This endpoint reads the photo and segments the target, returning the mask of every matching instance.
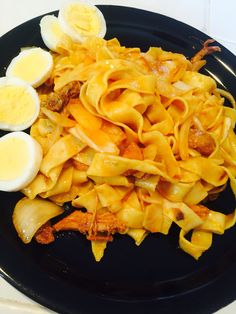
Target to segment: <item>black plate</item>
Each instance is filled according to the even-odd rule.
[[[12,224],[11,215],[16,201],[22,196],[18,193],[6,193],[0,192],[0,265],[1,275],[11,284],[34,300],[60,313],[114,313],[171,313],[174,309],[174,313],[211,313],[233,301],[236,297],[235,281],[236,277],[236,248],[235,244],[236,228],[231,229],[222,236],[215,236],[212,248],[201,257],[197,262],[178,248],[178,228],[172,228],[169,236],[152,235],[145,239],[140,247],[136,247],[131,239],[125,236],[117,236],[113,243],[109,244],[104,257],[100,263],[95,262],[90,249],[90,244],[82,235],[72,233],[60,236],[52,245],[41,246],[33,242],[24,246],[17,236]],[[108,29],[106,38],[117,37],[125,46],[137,46],[144,50],[151,46],[160,46],[164,49],[185,54],[187,57],[191,57],[208,37],[194,28],[167,17],[141,10],[116,6],[99,6],[106,18]],[[25,23],[6,34],[0,40],[0,75],[5,75],[5,68],[22,46],[43,46],[39,31],[40,16]],[[218,80],[219,86],[228,89],[236,98],[236,78],[235,74],[236,58],[222,46],[222,52],[208,57],[206,66],[202,71],[214,76]],[[211,208],[225,212],[232,212],[236,201],[228,188],[217,201],[211,204]]]

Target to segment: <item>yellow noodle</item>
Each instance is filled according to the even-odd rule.
[[[94,215],[109,212],[115,215],[126,227],[124,233],[132,237],[138,246],[149,233],[157,232],[167,235],[172,224],[176,224],[180,229],[179,242],[180,248],[197,259],[211,246],[213,233],[222,234],[236,223],[236,212],[227,215],[199,206],[201,201],[222,191],[229,181],[233,192],[236,196],[236,137],[234,131],[236,120],[235,102],[232,95],[227,92],[217,88],[215,80],[196,71],[205,61],[193,64],[182,55],[177,53],[167,52],[158,47],[152,47],[146,52],[141,52],[139,48],[127,48],[121,45],[117,39],[106,40],[99,38],[91,38],[82,44],[76,44],[65,38],[60,47],[60,53],[54,55],[54,68],[49,81],[57,92],[69,83],[75,81],[79,82],[81,89],[78,97],[70,100],[60,113],[44,107],[47,94],[39,91],[42,104],[40,116],[31,128],[31,135],[41,144],[44,157],[38,174],[32,183],[22,191],[30,198],[34,198],[38,195],[59,204],[70,201],[74,207],[83,208]],[[191,146],[189,142],[189,133],[198,130],[206,140],[211,139],[212,150],[205,154],[199,145]],[[93,254],[98,262],[103,255],[108,241],[91,241]],[[224,97],[230,101],[232,108],[224,106]],[[189,241],[185,236],[189,232],[193,233]]]

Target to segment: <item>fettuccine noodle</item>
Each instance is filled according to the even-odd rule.
[[[58,112],[45,105],[48,95],[47,86],[39,90],[42,105],[40,117],[31,128],[31,135],[42,145],[44,157],[38,174],[32,183],[22,191],[30,199],[37,197],[46,198],[60,205],[70,201],[75,208],[85,208],[94,221],[98,215],[112,213],[125,228],[122,233],[130,235],[138,246],[149,233],[161,233],[167,235],[172,224],[176,224],[180,227],[179,240],[180,248],[197,259],[211,246],[213,234],[221,234],[235,224],[236,213],[228,215],[208,209],[199,202],[222,191],[229,180],[234,195],[236,195],[236,137],[234,131],[236,119],[235,103],[233,97],[226,92],[218,89],[213,79],[196,71],[194,64],[181,54],[164,51],[160,48],[152,47],[144,53],[138,48],[128,48],[121,46],[117,39],[107,40],[96,38],[91,38],[82,44],[65,42],[61,48],[61,53],[54,54],[54,71],[47,85],[54,86],[54,92],[58,92],[72,82],[77,82],[81,85],[78,97],[71,97],[66,105]],[[98,261],[102,256],[108,239],[101,239],[91,236],[93,225],[86,237],[91,240],[93,253]],[[225,97],[231,101],[232,107],[224,106]],[[192,233],[190,241],[185,235]]]

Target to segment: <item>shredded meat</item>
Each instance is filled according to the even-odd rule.
[[[124,232],[126,228],[124,224],[119,221],[114,214],[110,213],[106,213],[94,215],[91,213],[86,213],[76,210],[68,216],[64,218],[60,221],[53,225],[53,227],[46,225],[42,226],[38,231],[35,237],[36,241],[42,244],[47,244],[53,241],[54,237],[53,232],[63,231],[65,230],[78,231],[86,235],[88,240],[98,240],[113,241],[113,234],[119,232]]]
[[[44,244],[48,244],[54,241],[55,240],[53,232],[53,228],[48,221],[47,223],[40,227],[36,233],[35,236],[36,241],[39,243]]]
[[[191,58],[191,63],[195,63],[201,60],[207,55],[211,54],[215,52],[220,52],[221,50],[222,49],[218,46],[210,46],[208,45],[212,43],[216,40],[212,39],[207,39],[203,44],[203,48],[198,52]]]
[[[51,92],[48,96],[44,105],[50,110],[60,112],[68,103],[71,98],[76,98],[79,96],[80,90],[80,86],[79,82],[75,81],[72,81],[56,92]]]
[[[190,205],[190,207],[200,218],[205,219],[206,219],[209,214],[209,210],[206,206],[200,205]]]
[[[55,231],[68,230],[78,231],[86,235],[88,240],[101,240],[112,241],[113,239],[112,234],[119,232],[124,232],[126,228],[124,224],[119,221],[114,214],[110,213],[106,213],[94,215],[91,213],[84,213],[78,210],[76,210],[71,214],[60,221],[53,226]]]
[[[213,139],[207,132],[199,130],[200,129],[193,129],[191,128],[189,132],[188,143],[189,147],[194,149],[198,151],[200,153],[205,156],[208,156],[214,151],[215,147],[215,143]]]

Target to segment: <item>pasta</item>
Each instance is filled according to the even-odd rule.
[[[80,222],[66,217],[61,222],[69,229],[82,231],[91,242],[93,252],[97,261],[102,258],[107,242],[111,241],[115,232],[130,235],[138,246],[149,233],[157,232],[167,235],[172,224],[179,225],[179,245],[182,250],[197,259],[211,246],[213,234],[223,234],[225,230],[235,225],[235,212],[227,215],[211,210],[200,204],[203,200],[222,191],[229,180],[234,195],[236,195],[236,137],[234,131],[236,119],[235,102],[231,95],[218,89],[213,79],[198,72],[204,61],[197,57],[189,60],[181,54],[164,51],[160,48],[152,47],[145,53],[138,48],[122,47],[117,39],[106,40],[99,38],[90,38],[82,44],[76,44],[66,40],[60,48],[60,53],[54,54],[54,70],[48,82],[38,89],[41,100],[41,115],[31,128],[30,133],[42,146],[44,157],[38,174],[34,181],[22,191],[28,198],[33,199],[37,197],[46,198],[59,205],[70,201],[76,210],[85,209],[87,213],[89,228],[83,231]],[[65,100],[62,108],[57,113],[52,105],[54,97],[66,97],[60,91],[67,88],[73,81],[79,83],[79,95],[71,96]],[[225,97],[231,101],[232,108],[224,105]],[[190,241],[185,236],[192,232]]]

